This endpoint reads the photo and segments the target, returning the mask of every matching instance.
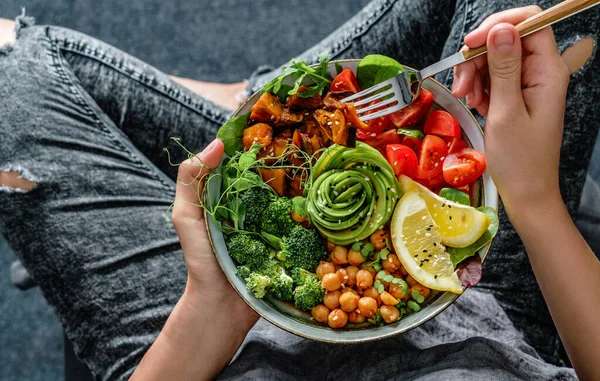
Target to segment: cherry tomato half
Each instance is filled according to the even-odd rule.
[[[432,134],[440,136],[452,137],[459,138],[461,134],[460,126],[458,122],[452,115],[445,111],[441,110],[436,110],[429,115],[426,121],[424,126],[424,130],[425,134]]]
[[[446,137],[443,138],[444,142],[445,141],[448,148],[448,154],[450,154],[458,152],[465,148],[468,148],[467,143],[460,138]]]
[[[420,122],[428,113],[434,101],[434,97],[432,93],[422,88],[418,97],[412,103],[400,110],[389,115],[392,122],[396,127],[400,128],[409,126],[413,126]]]
[[[451,185],[455,187],[460,187],[474,181],[482,175],[486,168],[485,156],[479,151],[470,148],[466,148],[459,152],[451,154],[447,156],[443,163],[443,175],[445,180]]]
[[[356,131],[356,138],[360,140],[365,140],[375,138],[377,135],[377,133],[368,131],[360,128],[357,128]]]
[[[400,144],[400,139],[398,134],[397,134],[395,129],[392,129],[379,134],[375,137],[364,141],[365,143],[378,150],[385,156],[386,154],[386,148],[388,144]]]
[[[403,139],[401,144],[402,144],[410,148],[416,153],[417,157],[421,156],[420,155],[422,145],[422,141],[418,139],[413,137],[405,136]]]
[[[444,159],[447,155],[447,147],[442,139],[434,135],[426,135],[423,142],[419,159],[419,166],[416,175],[417,178],[422,179],[429,179],[434,177],[442,171],[442,166]]]
[[[334,92],[345,91],[350,91],[354,93],[360,92],[360,88],[357,81],[355,74],[349,69],[344,69],[341,73],[336,76],[333,80],[330,87],[330,91],[336,91]]]
[[[418,161],[415,152],[410,148],[401,144],[389,144],[386,148],[386,156],[389,163],[393,169],[396,176],[403,174],[413,179],[418,167]]]

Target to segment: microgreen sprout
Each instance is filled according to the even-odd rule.
[[[374,287],[380,294],[384,292],[385,290],[385,288],[383,284],[378,280],[376,280],[373,285]]]
[[[374,253],[374,249],[375,251],[373,244],[369,243],[367,243],[362,247],[361,252],[362,256],[365,258],[367,258]]]
[[[372,319],[368,319],[368,322],[374,325],[381,325],[383,322],[379,309],[378,309],[376,313],[373,317]]]
[[[362,244],[362,242],[356,242],[351,246],[353,247],[351,247],[353,251],[357,251],[357,252],[361,250]]]
[[[423,303],[425,299],[417,290],[413,290],[411,295],[414,300],[418,303]]]
[[[381,250],[378,255],[381,260],[386,260],[387,257],[389,253],[389,250],[386,248],[385,248]]]
[[[412,300],[409,300],[407,303],[407,307],[411,309],[411,310],[415,312],[419,312],[421,307],[416,303]]]

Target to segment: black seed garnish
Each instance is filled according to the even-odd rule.
[[[432,229],[429,227],[425,229],[428,231],[429,231]]]
[[[432,257],[432,254],[429,254],[428,257]]]
[[[443,207],[441,208],[445,207],[445,203],[443,203],[441,207]]]
[[[433,156],[433,152],[430,152],[430,155],[428,156],[432,157]]]
[[[434,279],[437,279],[438,275],[436,275],[435,274]]]
[[[449,220],[451,221],[452,220],[452,216],[449,216]]]
[[[436,246],[437,246],[437,243],[434,242],[433,245]]]
[[[419,255],[414,255],[415,258],[419,257],[417,256]]]
[[[425,249],[424,248],[423,253],[427,253],[427,250]]]
[[[421,263],[420,266],[421,268],[423,265],[423,263]]]
[[[448,205],[448,208],[451,208],[451,205]]]

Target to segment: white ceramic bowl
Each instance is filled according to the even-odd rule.
[[[207,228],[213,249],[218,261],[231,284],[243,300],[261,316],[276,326],[303,337],[319,341],[339,343],[354,343],[383,338],[409,331],[439,314],[460,296],[449,292],[433,293],[429,304],[423,307],[418,313],[414,313],[395,323],[378,327],[365,324],[355,327],[349,325],[342,329],[332,329],[325,324],[318,323],[311,319],[310,313],[300,311],[291,304],[268,297],[257,299],[247,289],[243,280],[236,274],[236,267],[232,259],[228,254],[223,235],[212,218],[206,216]],[[436,104],[454,116],[461,125],[464,139],[474,148],[482,152],[484,148],[483,132],[477,121],[463,103],[451,95],[450,91],[437,81],[428,78],[422,86],[434,94]],[[479,186],[475,186],[473,190],[475,197],[474,206],[486,205],[498,210],[498,195],[497,190],[487,170],[479,182]],[[252,106],[261,95],[256,92],[235,112],[234,116],[249,113]],[[332,77],[336,75],[335,62],[340,63],[345,68],[351,68],[355,73],[359,60],[331,61],[329,68]],[[209,194],[218,197],[220,184],[213,182]],[[483,261],[489,250],[490,244],[478,251]]]

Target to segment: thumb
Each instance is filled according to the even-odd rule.
[[[520,38],[516,29],[512,24],[502,23],[493,27],[490,31],[487,38],[487,44],[488,52],[487,56],[490,79],[490,111],[495,110],[502,110],[502,112],[514,111],[524,108],[524,102],[522,94],[521,77],[521,64],[522,51]]]

